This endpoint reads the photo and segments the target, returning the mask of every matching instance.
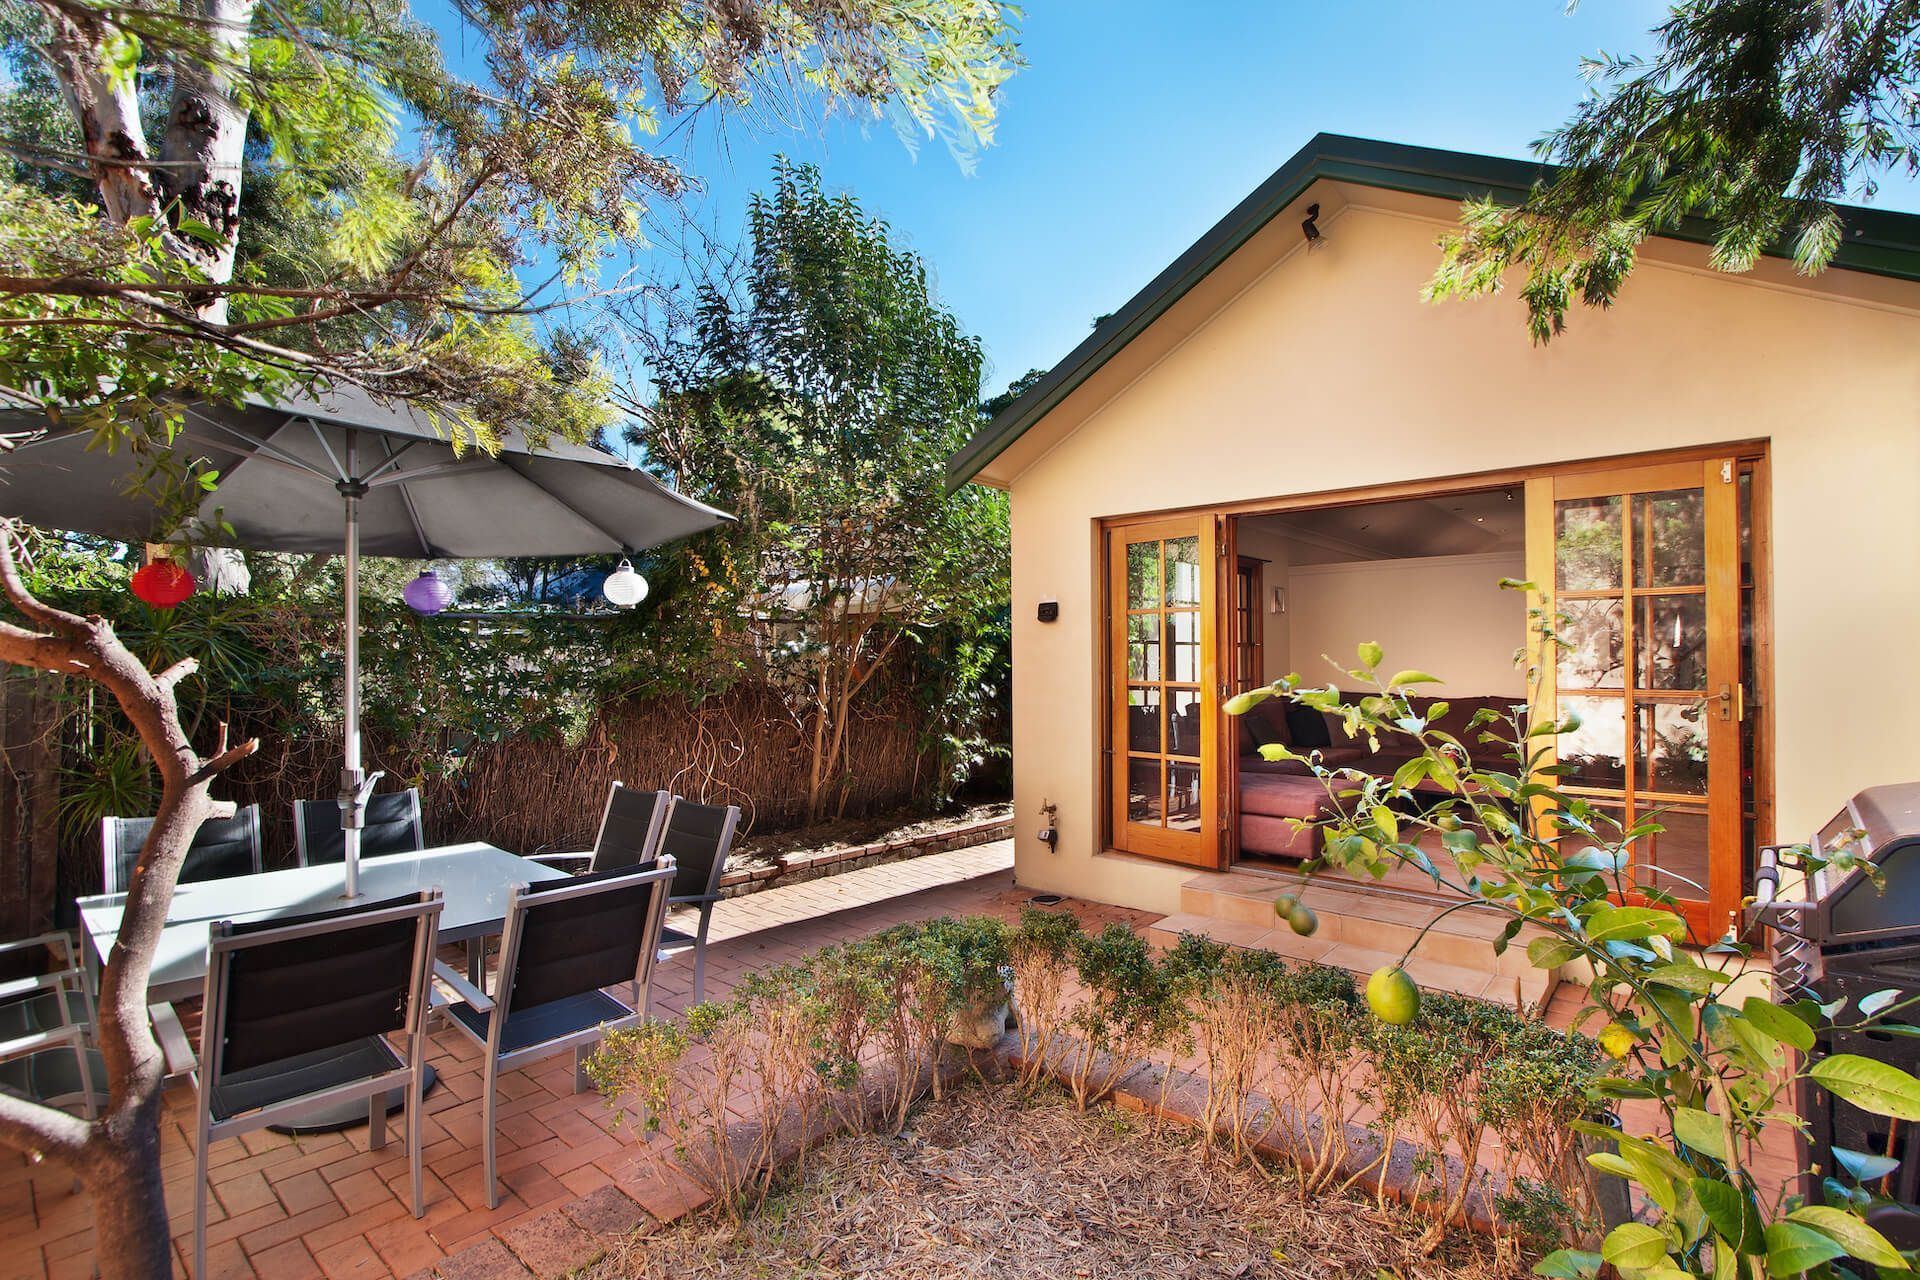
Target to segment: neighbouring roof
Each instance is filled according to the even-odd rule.
[[[1316,182],[1326,180],[1457,201],[1488,196],[1518,202],[1548,167],[1532,162],[1321,133],[1317,135],[1117,311],[1101,320],[1091,334],[1025,393],[999,413],[947,462],[947,484],[950,491],[967,483],[1253,237]],[[1841,209],[1849,234],[1832,262],[1838,268],[1920,283],[1920,215],[1842,205]],[[1691,218],[1667,237],[1703,243],[1712,241],[1711,225]]]

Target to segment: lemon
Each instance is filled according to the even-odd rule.
[[[1303,903],[1296,901],[1287,916],[1289,926],[1297,935],[1310,936],[1316,931],[1318,926],[1317,915]]]
[[[1617,1060],[1625,1059],[1639,1041],[1632,1031],[1618,1023],[1611,1023],[1599,1034],[1598,1041],[1601,1048],[1611,1057]]]
[[[1288,918],[1299,904],[1297,897],[1291,894],[1282,894],[1274,900],[1273,908],[1276,915],[1283,919]]]
[[[1368,1006],[1377,1017],[1390,1025],[1403,1026],[1409,1024],[1419,1012],[1420,992],[1410,976],[1398,965],[1379,968],[1370,977],[1366,985],[1365,993]]]

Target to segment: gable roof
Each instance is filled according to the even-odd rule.
[[[1490,196],[1517,204],[1551,168],[1539,163],[1321,133],[1311,140],[1125,304],[1098,323],[1092,333],[1033,386],[994,417],[948,460],[946,481],[949,492],[967,483],[1318,181],[1328,180],[1456,201]],[[1920,215],[1840,205],[1849,236],[1833,258],[1833,267],[1920,283]],[[1664,237],[1711,244],[1711,223],[1691,217]],[[1768,256],[1791,256],[1783,250]]]

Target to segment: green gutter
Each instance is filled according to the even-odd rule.
[[[946,484],[948,493],[962,487],[1157,320],[1314,183],[1326,180],[1458,201],[1489,196],[1516,203],[1523,199],[1546,167],[1530,162],[1390,143],[1322,133],[1309,142],[1016,401],[1005,408],[948,461]],[[1833,259],[1833,266],[1908,281],[1920,281],[1920,216],[1844,206],[1840,210],[1850,235]],[[1690,242],[1712,243],[1712,226],[1704,220],[1690,218],[1666,237]],[[1768,256],[1791,257],[1782,249]]]

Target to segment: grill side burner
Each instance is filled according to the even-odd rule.
[[[1877,787],[1860,792],[1809,841],[1817,855],[1828,856],[1850,846],[1879,872],[1881,887],[1862,871],[1810,870],[1788,845],[1761,848],[1749,924],[1764,928],[1773,969],[1775,1001],[1785,1005],[1807,997],[1824,1003],[1843,998],[1851,1002],[1892,987],[1904,998],[1920,994],[1920,786],[1919,782]],[[1833,1146],[1897,1158],[1901,1167],[1871,1189],[1905,1204],[1875,1212],[1871,1221],[1900,1248],[1920,1247],[1920,1188],[1920,1130],[1863,1112],[1804,1079],[1798,1086],[1797,1105],[1809,1128],[1797,1143],[1803,1196],[1811,1203],[1825,1203],[1821,1180],[1834,1169]],[[1810,1056],[1815,1059],[1838,1053],[1858,1054],[1920,1073],[1920,1040],[1869,1029],[1861,1032],[1822,1032]]]

